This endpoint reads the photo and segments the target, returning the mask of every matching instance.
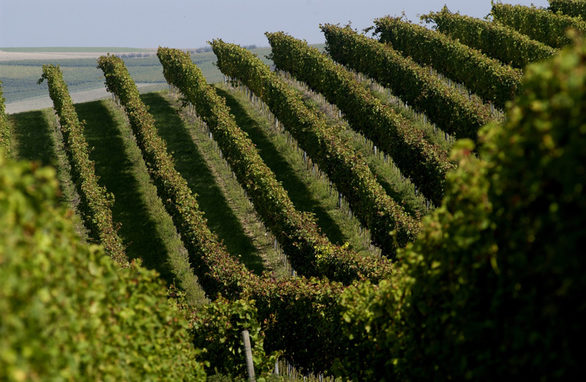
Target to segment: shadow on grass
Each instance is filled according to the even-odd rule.
[[[241,254],[241,261],[251,270],[257,274],[263,271],[263,262],[256,249],[250,237],[246,235],[241,224],[233,212],[216,182],[213,175],[197,147],[193,142],[184,123],[176,111],[164,97],[157,93],[151,93],[140,96],[155,119],[158,133],[165,141],[169,150],[173,155],[176,168],[186,180],[192,191],[197,194],[197,200],[208,222],[209,227],[225,245],[230,254]]]
[[[134,165],[127,156],[124,142],[117,124],[110,112],[101,101],[97,101],[75,105],[79,118],[86,121],[84,135],[91,149],[90,157],[95,163],[95,170],[100,179],[98,183],[106,187],[107,191],[114,194],[115,202],[112,209],[114,221],[121,223],[119,234],[126,245],[128,257],[132,259],[142,257],[144,266],[151,269],[156,269],[167,283],[171,283],[173,279],[168,263],[168,256],[164,241],[157,228],[155,220],[150,216],[148,209],[140,195],[140,183],[134,173]]]
[[[324,208],[312,196],[312,194],[295,172],[287,160],[269,140],[263,128],[252,118],[244,107],[230,94],[224,90],[216,87],[216,92],[226,100],[226,103],[240,128],[247,132],[250,138],[256,146],[263,160],[273,172],[286,190],[296,209],[314,213],[319,226],[332,243],[343,245],[346,239],[339,227]]]
[[[43,165],[49,165],[56,166],[57,160],[51,136],[51,127],[47,120],[44,111],[31,111],[10,115],[9,118],[13,127],[12,132],[12,139],[15,143],[16,158],[22,160],[36,161]]]

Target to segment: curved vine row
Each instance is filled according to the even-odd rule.
[[[63,136],[65,149],[71,166],[73,179],[81,199],[79,210],[86,227],[89,231],[92,238],[99,241],[114,260],[119,264],[124,265],[128,261],[123,244],[114,227],[111,208],[113,204],[113,195],[107,193],[106,189],[98,184],[98,178],[95,172],[94,162],[89,159],[89,146],[83,134],[83,124],[79,121],[60,68],[52,65],[43,65],[43,73],[39,82],[47,79],[50,96],[59,119],[59,125]]]
[[[555,48],[560,48],[572,43],[572,39],[565,34],[570,27],[582,33],[586,33],[586,22],[580,19],[560,14],[553,13],[545,9],[516,5],[494,3],[491,10],[491,14],[496,22],[512,28],[532,38]]]

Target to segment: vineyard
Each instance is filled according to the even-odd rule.
[[[210,44],[225,81],[209,84],[188,52],[161,46],[156,53],[169,90],[141,95],[122,58],[108,54],[96,60],[112,99],[73,104],[60,66],[44,65],[39,83],[46,81],[55,108],[7,115],[0,93],[0,380],[246,380],[305,380],[492,380],[503,377],[536,380],[573,380],[582,377],[580,352],[586,319],[586,264],[579,248],[586,248],[586,40],[586,1],[551,0],[549,9],[494,3],[486,21],[443,9],[421,16],[421,24],[391,16],[377,18],[370,29],[360,32],[348,26],[322,24],[325,52],[281,31],[267,32],[270,66],[243,47],[216,38]]]

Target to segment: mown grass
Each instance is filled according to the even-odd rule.
[[[156,188],[151,182],[148,172],[131,132],[122,114],[110,100],[81,103],[76,105],[76,110],[80,118],[86,121],[84,135],[92,149],[90,157],[95,163],[96,174],[100,177],[100,184],[106,187],[114,196],[115,202],[112,208],[114,221],[120,224],[119,233],[125,244],[129,258],[142,258],[144,266],[158,271],[163,279],[169,284],[176,283],[186,292],[188,302],[194,306],[205,302],[205,297],[189,264],[187,253],[176,230],[171,218],[166,212],[156,193]]]
[[[43,166],[51,166],[56,168],[60,189],[59,201],[76,212],[80,199],[71,177],[71,168],[63,146],[63,141],[53,109],[44,109],[35,111],[14,114],[9,116],[9,122],[11,126],[11,154],[15,159],[33,161]],[[74,224],[78,233],[82,238],[88,240],[87,231],[78,213],[74,218]]]
[[[317,171],[304,160],[302,151],[297,149],[293,139],[274,127],[274,123],[268,119],[265,109],[259,104],[253,104],[242,91],[231,89],[224,85],[217,85],[216,90],[226,101],[239,127],[246,131],[251,139],[255,144],[262,158],[271,169],[287,191],[293,203],[298,210],[314,213],[318,223],[323,232],[333,243],[342,244],[348,242],[354,250],[368,255],[372,254],[369,235],[367,230],[362,229],[357,219],[344,210],[338,207],[338,198],[337,193],[324,175]]]
[[[57,162],[57,158],[55,154],[55,147],[51,138],[52,130],[48,117],[50,110],[38,110],[34,111],[15,114],[9,116],[9,121],[12,127],[11,138],[11,144],[14,157],[21,160],[36,161],[44,166],[50,165],[56,166]]]
[[[160,93],[150,93],[142,96],[143,101],[149,108],[150,113],[154,116],[159,134],[165,141],[170,152],[173,156],[176,168],[186,180],[192,191],[196,194],[200,209],[204,212],[209,227],[225,245],[229,253],[240,256],[240,260],[255,273],[260,274],[264,269],[264,262],[259,249],[255,245],[252,238],[246,231],[241,221],[236,215],[226,195],[223,191],[214,175],[217,171],[211,167],[206,157],[214,150],[210,147],[199,147],[192,138],[186,124],[167,99]]]

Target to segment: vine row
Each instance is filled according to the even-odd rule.
[[[521,69],[533,62],[547,59],[555,54],[556,50],[513,29],[496,23],[489,22],[472,17],[450,12],[446,6],[439,12],[432,12],[421,17],[427,22],[434,22],[438,31],[471,47],[479,50],[489,56],[497,59],[504,63]]]
[[[285,358],[302,368],[319,371],[327,370],[340,353],[342,339],[340,325],[342,308],[339,297],[344,288],[343,284],[312,278],[298,277],[282,280],[276,280],[265,274],[258,276],[247,270],[243,264],[230,255],[210,230],[194,196],[184,180],[174,167],[172,158],[168,153],[164,141],[158,136],[153,118],[140,98],[135,84],[120,58],[113,56],[103,56],[98,59],[98,65],[104,72],[107,89],[118,97],[128,119],[160,197],[176,225],[187,250],[200,282],[210,297],[221,295],[231,298],[248,297],[254,300],[266,334],[265,345],[267,351],[283,350]]]
[[[264,223],[273,233],[288,256],[295,270],[301,274],[308,276],[325,276],[333,280],[349,283],[358,278],[377,281],[390,274],[391,264],[387,259],[361,256],[348,248],[332,244],[321,232],[314,218],[309,214],[298,211],[285,190],[269,167],[264,163],[253,143],[244,131],[238,127],[225,102],[206,81],[201,71],[191,60],[189,54],[176,49],[159,48],[157,54],[163,66],[164,75],[168,83],[178,88],[186,99],[195,106],[197,113],[207,124],[222,151],[223,156],[230,165],[240,183],[247,193]]]
[[[559,13],[574,17],[578,17],[582,19],[582,20],[586,20],[586,2],[582,0],[549,0],[549,8],[552,12]]]
[[[459,138],[476,138],[477,130],[490,121],[490,108],[479,100],[470,99],[454,88],[450,86],[433,74],[429,70],[418,65],[409,58],[402,55],[389,46],[357,33],[351,29],[326,24],[321,27],[326,39],[328,53],[337,61],[357,71],[364,73],[384,85],[389,87],[394,94],[399,97],[417,111],[425,113],[432,122],[440,129]],[[441,161],[446,162],[446,156],[442,152]],[[443,165],[443,171],[451,166]]]
[[[440,33],[398,18],[390,17],[384,17],[375,20],[375,33],[379,35],[381,42],[390,43],[393,48],[412,58],[421,65],[430,65],[453,80],[462,83],[485,100],[503,108],[507,102],[513,98],[520,84],[522,72],[503,64],[496,59],[490,58],[475,49],[471,48]]]
[[[572,39],[565,34],[570,27],[582,33],[586,33],[586,22],[580,19],[560,14],[556,14],[547,10],[534,7],[497,3],[493,3],[491,13],[494,21],[512,28],[532,38],[555,48],[560,48],[572,43]]]
[[[10,155],[10,149],[11,145],[10,140],[10,129],[7,118],[5,110],[5,106],[2,88],[2,81],[0,81],[0,149],[4,150],[4,155]]]
[[[221,40],[214,40],[211,45],[218,59],[217,64],[221,71],[229,77],[238,79],[265,102],[269,108],[309,155],[345,195],[353,211],[360,221],[371,230],[374,243],[378,245],[387,256],[394,256],[396,249],[403,246],[415,236],[419,229],[419,223],[407,214],[404,209],[390,198],[379,183],[363,158],[342,141],[336,133],[336,128],[327,124],[324,120],[305,106],[300,96],[274,73],[257,57],[245,49],[233,44],[226,43]]]
[[[289,72],[299,80],[308,84],[310,88],[321,93],[331,102],[337,105],[353,128],[375,142],[380,148],[391,156],[394,162],[404,175],[410,178],[425,196],[436,203],[441,199],[446,169],[450,167],[447,161],[447,153],[426,139],[425,133],[409,120],[386,106],[356,81],[352,73],[305,43],[281,32],[266,34],[272,47],[271,57],[277,68]]]

